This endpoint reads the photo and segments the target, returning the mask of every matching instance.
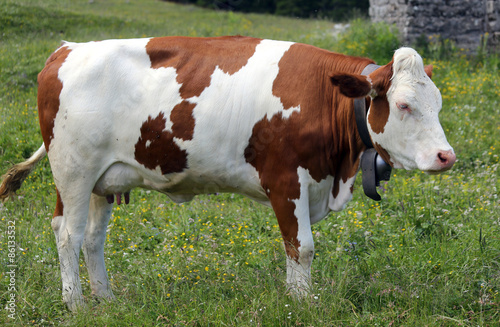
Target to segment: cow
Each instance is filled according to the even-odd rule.
[[[375,64],[371,59],[347,56],[304,44],[239,36],[208,38],[166,37],[75,43],[65,42],[50,56],[38,77],[38,111],[43,144],[27,161],[14,166],[5,174],[0,190],[0,198],[4,200],[12,196],[35,165],[47,154],[55,182],[57,197],[52,225],[55,235],[61,268],[63,300],[72,311],[84,305],[79,277],[79,254],[82,249],[86,261],[93,296],[107,299],[114,298],[105,268],[103,248],[113,205],[130,202],[130,191],[137,187],[163,192],[175,202],[189,201],[197,194],[220,192],[239,193],[274,209],[286,253],[287,284],[292,293],[301,297],[309,293],[314,249],[311,225],[320,221],[331,211],[341,211],[352,198],[354,181],[359,170],[361,157],[367,149],[358,132],[353,109],[355,99],[362,99],[366,106],[366,128],[376,153],[393,168],[417,169],[434,174],[450,169],[457,158],[447,140],[438,118],[442,103],[440,92],[431,79],[432,67],[423,65],[422,59],[414,49],[404,47],[396,50],[391,61],[367,74],[361,74],[366,66]]]

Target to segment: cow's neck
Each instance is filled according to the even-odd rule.
[[[358,131],[354,111],[354,100],[341,95],[338,88],[331,86],[328,93],[332,94],[330,111],[331,113],[331,133],[329,159],[330,174],[335,177],[334,194],[336,188],[341,180],[344,182],[349,178],[355,176],[360,168],[360,161],[361,155],[367,148],[363,142]],[[351,73],[356,73],[360,74],[365,67],[372,62],[366,59],[349,57],[338,55],[330,70]],[[349,63],[344,65],[343,61]]]

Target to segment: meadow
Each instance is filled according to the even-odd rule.
[[[287,294],[286,285],[285,256],[278,226],[272,210],[237,194],[217,194],[198,196],[191,202],[177,205],[161,194],[138,189],[131,192],[131,204],[115,206],[108,229],[105,258],[116,301],[99,303],[91,298],[85,263],[81,260],[81,279],[89,307],[75,314],[68,312],[62,301],[58,256],[50,223],[55,205],[55,188],[47,159],[43,160],[25,182],[15,199],[0,205],[0,306],[8,309],[11,293],[15,294],[15,312],[0,310],[0,324],[18,326],[441,326],[500,326],[500,206],[498,177],[500,173],[500,60],[498,54],[467,55],[460,49],[441,51],[448,43],[432,40],[422,49],[425,63],[434,65],[433,79],[443,95],[441,122],[458,158],[454,168],[442,175],[430,176],[418,171],[393,170],[391,180],[382,186],[382,201],[375,202],[364,196],[358,177],[353,199],[344,211],[332,214],[313,228],[316,252],[312,270],[313,292],[300,302]],[[393,50],[401,45],[396,29],[383,24],[371,24],[362,19],[353,20],[347,30],[336,34],[333,22],[215,11],[151,0],[76,0],[0,0],[0,174],[31,155],[41,144],[36,103],[36,77],[50,54],[63,40],[78,41],[169,35],[210,36],[237,34],[307,43],[337,52],[370,57],[383,65],[391,59]],[[15,238],[15,252],[11,252],[8,241],[13,229]],[[13,292],[10,266],[15,265],[15,287]]]

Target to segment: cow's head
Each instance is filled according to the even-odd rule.
[[[339,87],[342,94],[352,98],[371,96],[371,102],[367,118],[368,129],[375,148],[384,159],[388,163],[395,168],[418,169],[430,173],[436,173],[444,171],[452,167],[456,159],[453,149],[447,141],[439,120],[438,115],[442,105],[442,99],[439,91],[431,79],[432,71],[431,65],[424,68],[422,59],[415,50],[408,48],[401,48],[395,52],[393,59],[390,63],[379,68],[368,76],[345,74],[336,74],[332,76],[332,82]]]

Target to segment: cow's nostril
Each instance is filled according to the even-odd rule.
[[[439,152],[437,156],[438,158],[439,163],[445,168],[446,168],[452,167],[456,160],[456,155],[452,152],[454,151],[442,151],[444,152]]]
[[[444,154],[440,152],[439,154],[438,152],[438,157],[441,163],[446,164],[448,161],[448,157]]]

